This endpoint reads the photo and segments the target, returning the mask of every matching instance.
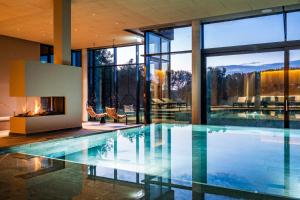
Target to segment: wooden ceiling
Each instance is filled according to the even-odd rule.
[[[72,0],[72,48],[81,48],[103,46],[110,46],[115,39],[115,44],[136,43],[136,36],[123,30],[127,29],[133,29],[161,24],[166,24],[180,21],[184,21],[241,12],[263,9],[267,8],[300,3],[300,0]],[[52,44],[53,38],[52,34],[53,30],[52,15],[52,0],[0,0],[0,34],[47,44]]]

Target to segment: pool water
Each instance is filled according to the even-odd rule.
[[[64,160],[70,162],[80,163],[90,166],[89,173],[100,177],[116,178],[115,170],[119,170],[118,179],[135,182],[137,178],[143,182],[146,177],[155,177],[180,188],[188,188],[197,183],[213,186],[265,194],[277,195],[296,198],[300,198],[300,130],[222,126],[185,125],[175,124],[154,124],[137,128],[66,139],[62,139],[24,145],[11,148],[7,151]]]

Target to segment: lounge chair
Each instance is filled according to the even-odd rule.
[[[295,106],[296,102],[295,104],[295,96],[289,96],[288,99],[290,107],[291,106]]]
[[[245,97],[238,97],[237,101],[235,102],[233,102],[233,107],[238,106],[242,107],[247,104],[246,100],[248,99]]]
[[[275,105],[276,107],[277,101],[276,99],[279,97],[271,96],[270,97],[270,103],[269,101],[270,105],[274,106]]]
[[[295,114],[295,119],[300,119],[300,114]]]
[[[125,115],[123,115],[117,114],[116,110],[115,108],[111,108],[107,107],[105,108],[106,110],[107,116],[117,121],[117,122],[121,119],[125,118],[126,121],[125,122],[126,126],[127,124],[127,120],[128,122],[127,117],[126,113]]]
[[[162,98],[163,102],[167,104],[168,107],[174,105],[176,105],[179,109],[180,111],[180,107],[183,106],[187,107],[187,103],[181,100],[177,100],[175,101],[171,99],[167,98]]]
[[[177,106],[178,104],[179,103],[171,99],[167,98],[162,98],[162,100],[168,107],[175,106],[173,105]]]
[[[187,107],[187,102],[183,101],[185,100],[180,99],[176,99],[176,103],[177,101],[178,105],[182,105]]]
[[[165,105],[168,105],[166,103],[161,100],[156,98],[152,98],[152,105],[158,106],[160,108]]]
[[[275,105],[278,106],[283,106],[284,104],[284,97],[282,96],[277,96],[279,97],[275,97]]]
[[[260,103],[262,107],[267,108],[270,104],[271,106],[271,97],[267,96],[261,96],[261,98]]]
[[[92,106],[88,106],[87,109],[87,111],[90,117],[91,118],[96,120],[100,119],[100,124],[101,122],[101,118],[105,117],[107,114],[108,113],[101,113],[97,114],[93,109]]]
[[[124,110],[125,114],[130,115],[136,114],[135,113],[135,111],[133,105],[124,105]]]
[[[247,105],[248,107],[253,106],[255,106],[255,97],[253,96],[247,99]]]
[[[295,106],[299,106],[300,104],[300,96],[296,95],[298,96],[295,96]]]
[[[127,116],[128,119],[128,116],[135,116],[136,112],[133,105],[132,104],[130,105],[124,105],[124,112]]]

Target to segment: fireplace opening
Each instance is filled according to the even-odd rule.
[[[55,115],[61,115],[65,114],[65,97],[55,97],[51,96],[53,97],[26,97],[20,100],[20,101],[22,105],[21,111],[14,115],[16,117],[34,117],[38,116]]]

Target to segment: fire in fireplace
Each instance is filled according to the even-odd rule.
[[[13,115],[16,117],[34,117],[38,116],[55,115],[61,115],[65,114],[65,97],[25,97],[25,103],[23,98],[22,107],[22,111],[17,114]]]

